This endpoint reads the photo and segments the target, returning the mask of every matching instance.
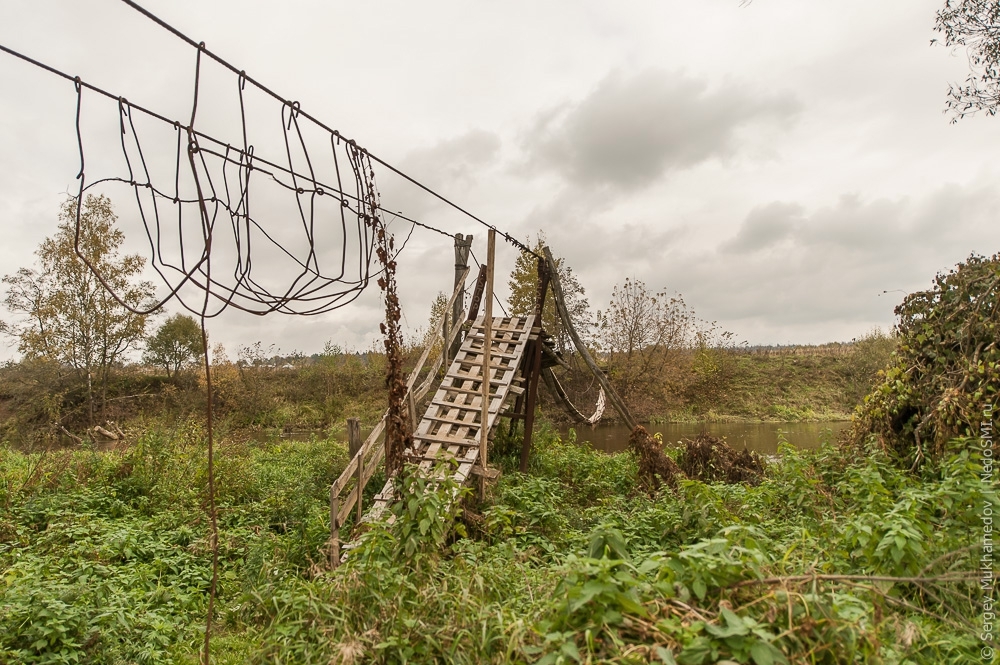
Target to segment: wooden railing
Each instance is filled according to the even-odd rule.
[[[331,566],[336,566],[340,561],[340,528],[354,509],[357,514],[356,523],[360,522],[362,513],[362,498],[364,489],[384,459],[384,435],[386,412],[349,462],[330,490],[330,534],[329,553]],[[416,406],[434,384],[447,353],[462,328],[461,324],[465,316],[464,312],[453,323],[446,337],[443,331],[446,316],[451,313],[459,295],[464,289],[469,270],[465,268],[450,299],[433,327],[434,334],[428,342],[407,380],[406,395],[408,416],[414,427],[419,416],[416,412]],[[442,340],[441,351],[422,383],[415,388],[416,382],[437,340]],[[350,490],[345,498],[341,496],[350,485]]]

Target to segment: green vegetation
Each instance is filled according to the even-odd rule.
[[[916,467],[928,456],[938,456],[950,440],[957,436],[974,436],[980,434],[980,423],[987,420],[983,431],[991,431],[989,423],[1000,389],[1000,253],[988,258],[974,255],[954,270],[936,276],[933,289],[908,295],[896,311],[898,318],[899,347],[876,388],[859,409],[854,441],[861,443],[873,432],[881,446]]]
[[[343,445],[326,441],[286,443],[223,443],[218,458],[221,575],[212,658],[219,663],[440,662],[673,662],[690,665],[728,660],[739,663],[967,663],[980,652],[973,622],[978,583],[957,573],[974,569],[977,555],[967,547],[984,503],[1000,511],[995,496],[982,493],[973,443],[959,438],[916,475],[901,470],[876,449],[863,456],[827,445],[817,452],[800,452],[782,443],[779,456],[757,487],[681,481],[677,490],[648,494],[638,486],[636,458],[628,453],[607,457],[544,431],[527,475],[516,474],[516,446],[500,441],[496,458],[506,471],[482,505],[470,503],[456,530],[441,518],[450,489],[397,504],[395,525],[376,525],[365,533],[343,567],[326,571],[327,486],[347,461]],[[211,562],[204,509],[204,437],[197,424],[172,430],[148,429],[127,451],[0,452],[0,662],[42,663],[197,662]],[[404,497],[420,494],[419,480],[404,481]]]
[[[695,359],[690,386],[672,401],[672,407],[654,417],[664,420],[705,420],[818,421],[849,420],[854,409],[877,380],[878,372],[886,366],[896,345],[896,340],[878,329],[849,344],[834,344],[816,347],[794,347],[771,352],[765,351],[756,352],[733,350],[714,353],[715,376],[705,371],[704,364]]]
[[[97,409],[106,420],[107,391],[113,368],[144,339],[147,316],[134,314],[135,310],[151,308],[154,288],[151,282],[137,280],[146,261],[137,255],[118,256],[125,235],[115,226],[117,219],[109,199],[103,196],[87,195],[80,210],[76,199],[69,199],[62,205],[56,234],[42,242],[37,251],[37,269],[24,268],[2,278],[8,290],[4,302],[9,311],[24,315],[23,321],[0,326],[0,330],[16,337],[24,359],[49,363],[57,374],[71,372],[86,394],[89,426],[95,425]],[[112,296],[108,289],[112,289],[121,301]]]
[[[164,368],[168,378],[176,377],[181,370],[191,366],[203,358],[205,348],[200,325],[189,315],[177,314],[168,318],[146,342],[143,360],[147,365]]]
[[[626,663],[786,665],[861,663],[896,665],[967,663],[981,659],[982,598],[996,589],[980,572],[983,517],[1000,511],[994,486],[980,478],[994,455],[992,424],[977,430],[981,417],[991,418],[998,389],[996,327],[1000,313],[1000,258],[973,257],[900,305],[897,339],[874,333],[850,346],[777,354],[739,352],[697,334],[671,358],[677,413],[702,418],[728,413],[757,418],[824,418],[878,381],[859,409],[850,446],[826,443],[817,451],[800,451],[779,440],[777,457],[723,483],[657,476],[710,460],[716,442],[691,459],[647,437],[644,452],[606,455],[558,437],[543,420],[526,475],[517,472],[519,440],[499,432],[490,459],[505,472],[480,502],[455,485],[429,491],[420,476],[401,474],[393,521],[357,529],[346,563],[330,570],[328,487],[348,463],[345,445],[322,437],[303,442],[254,441],[247,430],[329,424],[349,414],[380,412],[384,397],[384,354],[345,354],[332,346],[315,358],[279,358],[258,344],[240,350],[236,363],[215,352],[213,384],[221,422],[216,431],[215,477],[220,575],[212,616],[207,618],[213,551],[208,522],[206,439],[199,411],[205,388],[193,372],[164,378],[122,371],[103,403],[129,418],[112,450],[96,449],[93,430],[72,450],[35,445],[55,428],[82,421],[89,399],[53,359],[35,356],[5,370],[8,418],[0,465],[0,663],[196,663],[207,619],[211,620],[215,663]],[[366,505],[384,477],[367,488]],[[632,357],[657,350],[639,344]]]

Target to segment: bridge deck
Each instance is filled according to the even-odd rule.
[[[434,468],[443,463],[450,469],[448,473],[459,486],[467,483],[479,459],[482,413],[483,352],[484,348],[483,316],[471,328],[415,431],[413,449],[405,451],[410,460],[415,461],[421,471],[430,476]],[[493,318],[489,376],[490,394],[487,431],[492,431],[509,395],[521,393],[524,389],[515,385],[520,365],[534,322],[534,316]],[[394,499],[393,481],[389,478],[366,516],[367,521],[380,519]]]

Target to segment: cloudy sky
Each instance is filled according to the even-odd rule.
[[[632,276],[654,289],[680,293],[696,312],[753,344],[840,342],[893,322],[892,310],[906,292],[928,287],[933,276],[974,252],[992,254],[1000,245],[1000,192],[994,147],[1000,139],[1000,119],[976,117],[952,125],[943,112],[947,85],[967,76],[966,54],[930,45],[937,0],[847,0],[825,3],[782,0],[675,2],[358,2],[146,0],[144,6],[321,120],[489,222],[524,240],[543,232],[554,252],[574,268],[594,310],[606,307],[614,285]],[[116,0],[3,0],[0,10],[0,42],[174,119],[189,117],[194,51]],[[73,126],[76,98],[72,84],[0,53],[0,266],[5,274],[31,263],[33,249],[54,230],[60,202],[75,189],[79,163]],[[363,350],[376,338],[381,312],[375,288],[347,308],[309,319],[229,313],[212,322],[211,334],[230,349],[259,340],[286,350],[319,351],[327,340]],[[430,302],[452,280],[451,240],[417,228],[399,259],[400,293],[409,330],[425,326]],[[378,171],[384,206],[445,230],[473,234],[476,257],[485,256],[485,229],[387,173]],[[198,116],[236,143],[230,118],[233,86],[207,72]],[[88,129],[88,155],[99,170],[102,150],[120,150],[118,133],[96,123]],[[114,200],[131,249],[143,250],[127,191]],[[496,269],[502,289],[517,252],[501,243]],[[150,150],[172,160],[168,143],[153,138]],[[288,219],[277,213],[259,221],[279,230]],[[410,228],[398,220],[391,227],[402,238]]]

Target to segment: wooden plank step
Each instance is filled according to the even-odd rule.
[[[455,386],[442,386],[438,389],[448,392],[476,395],[481,395],[482,391],[479,389],[475,389],[463,388]],[[490,381],[492,385],[505,385],[507,384]],[[491,392],[491,398],[494,399],[498,396],[496,392]]]
[[[477,448],[479,444],[478,437],[475,441],[471,437],[466,439],[459,439],[455,438],[438,436],[428,434],[426,435],[414,435],[413,438],[418,440],[436,443],[452,445],[463,447],[476,446]]]
[[[446,402],[435,400],[431,401],[431,406],[435,406],[448,409],[456,409],[464,411],[470,411],[481,412],[481,406],[479,405],[457,403],[455,402]],[[477,393],[469,393],[472,394],[479,394]]]
[[[482,363],[482,352],[475,352],[475,358],[456,358],[455,362],[459,363],[459,365],[470,365],[478,363],[481,367]],[[521,358],[524,353],[515,353],[491,352],[491,360],[498,358],[503,358],[511,360]],[[491,364],[491,368],[502,366],[496,365]]]
[[[474,427],[478,429],[480,423],[476,422],[468,421],[457,419],[448,418],[436,415],[425,415],[423,419],[425,421],[450,424],[462,426]],[[481,409],[476,408],[477,413],[481,412]]]
[[[498,344],[491,350],[491,364],[495,358],[511,361],[519,360],[524,354],[517,352],[520,345],[516,342],[509,342],[511,343]],[[483,350],[481,347],[472,349],[465,349],[464,352],[460,351],[453,362],[464,364],[477,363],[482,364]],[[513,351],[509,349],[500,349],[499,347],[505,344],[513,345],[515,347]]]
[[[470,381],[481,382],[483,375],[453,374],[449,373],[445,378],[457,379],[463,381]],[[503,378],[491,377],[490,382],[491,386],[501,386],[509,384],[510,380]],[[516,371],[515,368],[505,368],[505,372],[511,372]],[[448,389],[456,386],[440,386],[443,388]]]
[[[485,477],[489,480],[494,480],[500,477],[501,473],[500,469],[492,467],[484,468],[478,465],[474,465],[472,468],[472,475]]]

